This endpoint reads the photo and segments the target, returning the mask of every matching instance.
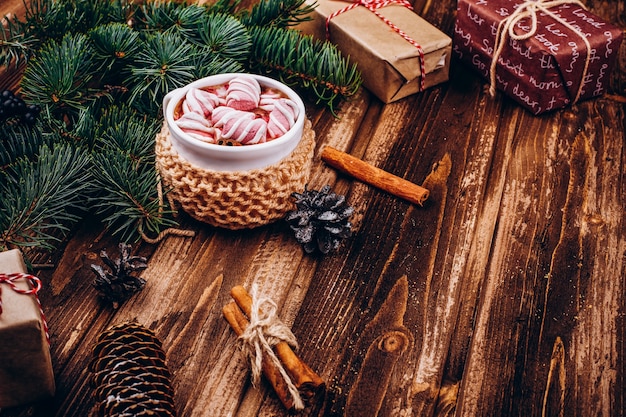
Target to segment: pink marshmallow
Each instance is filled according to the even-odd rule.
[[[217,95],[208,91],[196,88],[190,88],[186,95],[183,104],[183,112],[186,113],[192,112],[200,114],[206,117],[210,116],[215,107],[219,106],[219,99]]]
[[[211,88],[211,92],[212,92],[217,95],[220,100],[221,105],[225,105],[226,103],[226,99],[228,91],[228,86],[224,84],[223,84]]]
[[[268,130],[268,134],[270,138],[274,139],[283,135],[294,125],[299,114],[299,110],[295,102],[289,99],[282,98],[275,101],[273,110],[269,113]]]
[[[226,99],[226,105],[237,110],[248,111],[253,110],[258,107],[260,99],[261,88],[257,80],[251,76],[241,75],[232,79],[229,84],[228,87]]]
[[[222,138],[234,140],[242,144],[253,144],[265,142],[267,134],[267,123],[263,119],[255,117],[254,113],[237,110],[229,107],[222,106],[215,109],[213,113],[212,121],[216,127],[221,128]]]
[[[279,90],[269,87],[262,91],[260,96],[259,107],[264,110],[270,112],[273,110],[275,101],[284,96],[282,94]]]
[[[214,144],[218,142],[221,138],[221,134],[218,129],[214,129],[212,134],[208,132],[192,130],[183,129],[184,132],[193,138],[200,141]]]
[[[219,139],[220,133],[218,129],[212,127],[211,122],[204,117],[204,116],[194,112],[186,113],[176,121],[176,125],[184,132],[197,139],[205,142],[214,143]]]

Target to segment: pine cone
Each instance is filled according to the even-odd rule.
[[[112,303],[115,308],[145,286],[146,281],[139,277],[132,276],[131,273],[135,271],[140,271],[147,268],[146,257],[130,256],[131,246],[125,243],[119,243],[120,258],[115,261],[110,258],[105,250],[101,250],[100,257],[111,270],[106,272],[101,266],[92,264],[91,268],[97,276],[94,282],[94,286],[97,290],[102,298]]]
[[[160,416],[164,417],[175,416],[175,409],[169,371],[165,362],[165,355],[161,343],[152,331],[136,323],[122,323],[100,334],[93,350],[93,357],[90,367],[97,406],[98,415],[110,417],[139,416]]]
[[[326,185],[319,191],[305,189],[304,193],[292,193],[297,209],[286,214],[286,220],[295,234],[297,241],[302,244],[307,253],[312,253],[317,249],[325,255],[331,250],[337,249],[341,240],[351,236],[351,224],[348,218],[353,214],[354,208],[346,204],[344,196],[330,192],[330,186]]]

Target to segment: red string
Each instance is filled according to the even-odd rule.
[[[34,296],[38,306],[42,320],[43,326],[48,344],[50,344],[50,339],[48,327],[45,315],[41,304],[37,294],[42,287],[41,282],[38,278],[32,275],[24,273],[20,273],[4,274],[0,273],[0,284],[5,283],[9,285],[9,287],[19,294],[30,295]],[[27,280],[30,284],[31,288],[26,290],[18,287],[15,282],[22,278]],[[0,286],[0,315],[2,312],[2,286]]]
[[[397,4],[405,7],[410,10],[414,10],[412,6],[407,0],[354,0],[351,4],[330,14],[326,20],[326,34],[329,39],[329,27],[331,19],[339,15],[359,6],[365,7],[377,16],[403,38],[417,49],[419,56],[421,75],[421,81],[420,90],[424,90],[426,73],[425,71],[424,54],[423,50],[420,44],[418,43],[407,34],[379,12],[378,9],[392,4]]]

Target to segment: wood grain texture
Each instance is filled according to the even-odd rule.
[[[356,381],[350,388],[345,409],[345,415],[356,416],[369,416],[378,414],[385,398],[394,369],[398,359],[406,350],[411,348],[413,339],[411,334],[403,324],[403,320],[407,305],[408,297],[408,278],[404,275],[396,282],[374,318],[367,325],[356,344],[354,351],[362,361]]]
[[[257,229],[238,231],[216,229],[181,215],[182,227],[197,231],[195,237],[170,237],[157,245],[139,244],[133,251],[149,258],[145,288],[115,311],[98,300],[89,265],[98,262],[101,248],[115,254],[117,244],[96,221],[86,220],[62,249],[49,258],[56,268],[39,272],[45,286],[41,298],[49,319],[57,395],[47,402],[0,411],[0,416],[89,416],[95,411],[87,367],[97,335],[110,326],[130,319],[151,328],[163,342],[172,374],[179,416],[288,416],[268,384],[251,385],[249,369],[221,312],[234,285],[255,286],[278,304],[281,319],[291,327],[299,342],[298,355],[327,382],[327,394],[305,410],[302,416],[344,416],[350,410],[370,416],[624,416],[626,412],[626,171],[625,46],[621,47],[611,94],[545,116],[533,116],[500,94],[490,98],[484,83],[471,70],[453,62],[449,82],[386,106],[363,89],[353,100],[340,104],[339,119],[309,103],[307,109],[317,140],[309,189],[330,185],[355,208],[353,235],[328,256],[306,255],[285,223],[279,222]],[[421,208],[333,170],[319,159],[324,146],[331,146],[430,190],[430,197]],[[456,1],[415,1],[414,5],[428,20],[447,33],[453,32]],[[625,27],[625,1],[586,1],[594,12]],[[401,354],[390,355],[376,349],[385,334],[403,346]],[[0,2],[0,14],[23,7],[20,1]],[[16,80],[4,78],[5,85],[15,85]]]

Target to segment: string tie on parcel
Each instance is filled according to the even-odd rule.
[[[378,17],[394,31],[400,35],[404,39],[412,45],[417,48],[419,56],[419,61],[421,74],[420,81],[420,90],[424,90],[426,73],[424,55],[423,49],[419,43],[413,39],[405,32],[386,17],[379,12],[378,9],[394,4],[405,7],[410,10],[414,10],[412,6],[407,0],[355,0],[345,7],[334,12],[329,15],[326,20],[326,35],[329,39],[329,27],[331,19],[339,15],[355,8],[359,6],[363,6],[373,13]]]
[[[11,289],[17,293],[27,295],[33,295],[37,303],[41,317],[44,330],[48,344],[50,344],[50,339],[48,327],[45,315],[38,296],[38,293],[41,288],[41,281],[36,277],[32,275],[24,273],[16,273],[8,274],[0,273],[0,283],[7,283]],[[16,283],[19,279],[24,279],[29,282],[31,289],[23,289],[18,287]],[[3,312],[2,301],[2,286],[0,286],[0,316]]]
[[[279,343],[284,342],[297,349],[298,345],[296,338],[291,331],[277,316],[277,305],[269,298],[257,296],[257,287],[251,289],[252,302],[250,318],[250,323],[239,337],[243,352],[250,361],[252,372],[252,379],[255,386],[260,382],[264,353],[269,358],[286,382],[288,390],[294,401],[294,409],[299,410],[304,409],[304,402],[299,392],[272,348]]]
[[[591,46],[585,34],[550,9],[566,4],[579,6],[586,10],[586,6],[578,0],[528,0],[517,6],[514,12],[501,21],[498,26],[496,33],[493,56],[490,68],[490,87],[489,91],[492,97],[495,95],[496,87],[496,69],[497,63],[507,42],[507,37],[513,40],[521,41],[533,37],[537,31],[537,13],[540,12],[549,16],[570,30],[581,38],[585,44],[587,53],[584,68],[581,75],[581,80],[573,102],[577,102],[581,95],[587,74],[590,61],[591,51]],[[530,18],[530,27],[527,31],[520,33],[515,32],[515,28],[522,20]]]

